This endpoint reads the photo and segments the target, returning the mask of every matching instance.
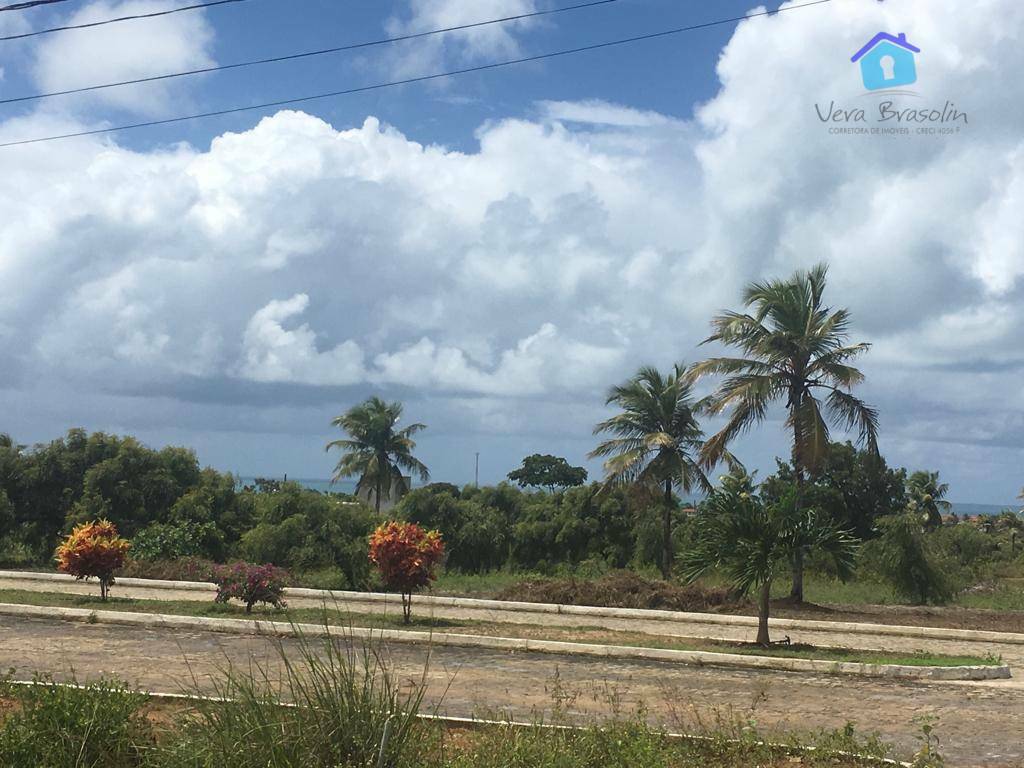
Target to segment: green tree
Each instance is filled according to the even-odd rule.
[[[238,554],[250,562],[270,563],[299,571],[323,568],[338,568],[343,572],[348,586],[355,589],[366,589],[369,570],[367,555],[367,537],[379,521],[366,505],[310,490],[292,482],[283,482],[276,493],[245,491],[241,495],[251,500],[254,525],[243,533],[238,544]]]
[[[9,531],[13,525],[14,517],[13,512],[13,508],[4,489],[0,486],[0,531]]]
[[[507,475],[508,479],[516,483],[521,487],[545,487],[552,493],[558,488],[564,488],[580,486],[586,482],[588,474],[585,468],[571,466],[564,458],[551,455],[534,454],[523,459],[522,466]]]
[[[949,488],[948,484],[939,481],[939,472],[923,471],[916,471],[910,475],[907,484],[907,509],[920,515],[927,529],[933,530],[942,525],[942,515],[949,512],[952,508],[952,504],[944,498]]]
[[[664,505],[662,524],[663,557],[661,562],[663,577],[670,578],[672,566],[672,516],[674,505],[673,488],[689,493],[695,488],[708,492],[712,487],[698,461],[704,436],[696,416],[692,388],[684,364],[678,362],[667,376],[653,367],[645,366],[629,381],[610,390],[605,404],[618,406],[622,412],[598,424],[593,434],[607,433],[614,436],[598,445],[589,456],[605,458],[604,467],[607,485],[634,484],[657,485],[663,487]]]
[[[906,471],[890,469],[881,454],[855,447],[851,442],[832,443],[821,465],[808,475],[804,490],[804,503],[828,511],[839,524],[861,539],[869,539],[876,534],[876,520],[882,517],[903,512],[906,506]],[[761,486],[761,495],[766,498],[780,498],[785,491],[796,484],[796,477],[791,464],[777,459],[778,468],[775,474],[766,478]]]
[[[693,544],[681,556],[684,578],[692,582],[711,569],[721,569],[739,594],[757,591],[759,621],[756,643],[766,646],[770,644],[769,621],[771,586],[778,572],[790,562],[795,547],[809,542],[810,547],[831,557],[839,574],[845,577],[851,574],[858,541],[840,528],[824,513],[797,508],[793,496],[770,505],[759,496],[750,477],[744,473],[733,473],[723,478],[721,487],[715,490],[702,505],[696,518]]]
[[[797,505],[802,505],[800,492],[808,472],[819,468],[829,449],[829,420],[835,426],[859,431],[859,442],[877,454],[878,413],[851,393],[852,388],[863,381],[863,373],[849,364],[869,348],[868,343],[847,344],[850,315],[847,309],[833,309],[823,304],[828,267],[819,265],[806,272],[798,272],[788,279],[754,283],[745,288],[744,303],[749,312],[724,312],[712,320],[714,332],[704,343],[717,342],[740,349],[742,357],[715,357],[693,367],[693,379],[710,374],[723,374],[726,378],[703,404],[712,415],[730,411],[726,425],[706,442],[702,456],[706,467],[719,460],[733,439],[766,419],[771,404],[783,402],[788,412],[786,424],[792,435],[792,460],[797,486]],[[803,601],[804,550],[797,548],[793,554],[792,599]]]
[[[425,483],[430,477],[426,466],[412,455],[417,443],[411,437],[426,427],[418,422],[396,431],[404,407],[398,402],[388,403],[375,396],[353,407],[332,421],[332,425],[341,428],[349,435],[349,439],[341,439],[329,442],[325,449],[339,448],[343,453],[335,469],[334,480],[358,475],[357,493],[372,488],[375,493],[375,509],[379,513],[383,494],[397,488],[400,495],[404,487],[402,470],[416,473]]]
[[[922,519],[919,513],[912,511],[879,520],[879,538],[866,544],[863,559],[865,568],[876,572],[892,585],[898,593],[918,604],[948,602],[952,595],[953,587],[927,537]]]
[[[612,568],[625,568],[633,555],[635,538],[633,524],[636,514],[628,507],[625,488],[604,488],[596,482],[588,486],[572,488],[552,495],[535,495],[524,503],[520,520],[515,524],[512,534],[512,561],[516,566],[532,570],[549,571],[561,564],[576,566],[587,560]]]

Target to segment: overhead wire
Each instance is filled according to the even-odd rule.
[[[84,22],[47,28],[3,36],[0,36],[0,42],[16,40],[42,35],[72,30],[88,29],[123,22],[161,17],[177,13],[196,10],[218,6],[247,2],[249,0],[208,0],[189,5],[156,11],[126,15],[89,22]],[[52,0],[56,2],[64,0]]]
[[[828,4],[834,0],[812,0],[808,2],[726,18],[566,49],[441,72],[315,94],[280,99],[256,104],[239,106],[141,122],[4,142],[0,143],[0,148],[18,146],[125,131],[292,105],[342,96],[368,92],[417,83],[425,82],[571,55],[653,40],[742,21],[751,18],[771,16]]]
[[[29,95],[0,99],[0,105],[44,99],[93,91],[165,80],[261,65],[273,64],[306,58],[379,46],[471,29],[612,4],[621,0],[590,0],[571,5],[536,11],[386,38],[239,62],[211,66],[176,72]]]
[[[0,12],[8,11],[23,10],[39,6],[40,6],[69,1],[67,0],[24,0],[24,1],[4,6],[0,6]]]

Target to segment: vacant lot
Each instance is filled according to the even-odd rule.
[[[774,672],[750,672],[628,661],[609,661],[541,654],[511,654],[461,649],[423,649],[395,645],[388,652],[400,677],[418,677],[429,657],[429,703],[438,705],[443,713],[463,716],[487,711],[527,719],[537,712],[550,712],[556,703],[571,717],[579,720],[616,710],[629,711],[642,704],[650,721],[684,731],[697,718],[749,718],[768,729],[804,731],[811,728],[840,728],[850,721],[863,731],[876,732],[908,754],[917,747],[915,718],[937,716],[944,749],[952,765],[1024,766],[1024,745],[1014,724],[1024,721],[1024,691],[994,683],[910,683]],[[113,675],[146,689],[174,691],[193,677],[201,683],[227,663],[244,664],[251,658],[268,659],[268,639],[193,632],[171,633],[166,631],[2,617],[0,621],[0,668],[12,668],[16,677],[26,678],[39,671],[67,676],[72,667],[83,680]]]

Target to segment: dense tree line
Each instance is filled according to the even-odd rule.
[[[371,508],[343,494],[319,493],[289,482],[263,481],[241,488],[233,476],[200,466],[193,451],[175,446],[153,451],[132,438],[72,429],[63,438],[29,448],[0,435],[0,566],[50,564],[57,541],[77,523],[105,516],[132,542],[132,557],[152,561],[192,557],[221,561],[240,559],[277,565],[299,572],[323,572],[323,586],[363,588],[370,584],[367,539],[382,518]],[[593,483],[554,491],[527,492],[508,483],[482,488],[436,483],[412,490],[388,515],[443,532],[449,571],[481,573],[502,569],[547,573],[599,572],[614,568],[664,569],[664,516],[671,518],[672,552],[691,563],[710,521],[723,514],[722,497],[713,495],[693,506],[659,488],[636,484]],[[1018,557],[1024,545],[1015,538],[1023,526],[1019,517],[1009,513],[981,528],[966,525],[929,527],[930,514],[942,490],[935,474],[893,469],[874,451],[833,443],[819,466],[805,477],[801,492],[804,506],[864,543],[857,558],[862,573],[891,582],[909,601],[940,602],[972,579],[982,578],[985,565]],[[795,492],[797,481],[790,464],[779,460],[776,472],[762,481],[756,491],[765,509],[776,509]],[[808,544],[809,563],[818,570],[836,574],[830,561]]]
[[[119,531],[133,542],[132,556],[152,560],[196,557],[219,561],[241,558],[299,569],[338,568],[347,584],[365,584],[367,577],[366,539],[376,519],[369,508],[341,494],[320,494],[293,483],[263,482],[241,489],[232,475],[201,467],[194,452],[185,448],[149,449],[135,439],[73,429],[63,438],[29,448],[5,436],[0,439],[0,559],[8,565],[49,563],[58,539],[77,523],[103,518],[115,523]]]
[[[855,551],[863,545],[858,562],[910,599],[922,602],[947,600],[967,575],[979,576],[973,558],[1007,558],[1004,542],[967,527],[942,525],[950,507],[938,472],[890,469],[878,450],[878,412],[851,393],[864,377],[853,365],[870,345],[849,342],[850,313],[824,303],[827,268],[823,264],[785,279],[751,283],[744,292],[742,309],[716,315],[708,340],[734,353],[663,371],[648,365],[609,391],[605,402],[616,412],[594,428],[602,438],[589,456],[603,459],[604,480],[586,485],[587,472],[557,456],[534,454],[507,477],[519,484],[479,488],[437,483],[410,491],[404,472],[428,481],[428,468],[414,455],[420,422],[402,427],[403,405],[371,397],[332,420],[346,434],[325,447],[340,452],[334,478],[356,477],[359,497],[371,499],[373,509],[343,494],[321,494],[292,483],[263,482],[241,489],[233,476],[201,468],[193,451],[183,448],[148,449],[133,438],[71,430],[64,438],[29,449],[0,434],[0,561],[33,565],[50,559],[58,537],[79,523],[107,518],[131,541],[134,558],[155,561],[187,557],[242,558],[303,571],[330,570],[329,586],[366,586],[369,577],[366,537],[380,521],[384,502],[403,497],[390,515],[443,533],[449,569],[476,574],[502,568],[549,572],[591,564],[600,569],[657,567],[667,579],[678,561],[691,578],[712,568],[731,577],[736,591],[759,590],[762,603],[784,566],[791,572],[791,598],[803,601],[803,574],[808,565],[844,578],[850,573]],[[772,407],[783,407],[790,436],[789,461],[778,460],[775,473],[757,484],[729,449],[737,436],[765,421]],[[1009,514],[993,524],[993,531],[1010,531],[1008,558],[1015,558],[1020,518]],[[721,431],[706,438],[700,419],[717,413],[727,417]],[[711,394],[698,400],[693,392],[705,376],[720,377]],[[832,442],[829,427],[856,434],[857,444]],[[679,501],[694,492],[706,497],[694,510]],[[727,478],[716,485],[711,473],[728,470]]]

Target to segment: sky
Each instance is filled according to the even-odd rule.
[[[835,0],[804,8],[799,0],[781,12],[643,42],[466,75],[194,121],[0,149],[0,428],[25,443],[51,440],[73,426],[135,435],[149,444],[193,446],[204,464],[248,476],[327,477],[336,459],[323,451],[334,416],[373,393],[405,402],[407,420],[427,423],[417,451],[437,481],[471,482],[478,451],[481,482],[497,482],[530,453],[556,453],[600,476],[600,465],[586,458],[608,389],[646,364],[693,362],[717,351],[701,344],[717,311],[740,308],[745,284],[829,262],[828,303],[852,312],[851,340],[871,342],[857,393],[881,411],[880,448],[891,465],[940,470],[954,501],[1009,505],[1024,484],[1024,80],[1024,5],[1017,0]],[[604,5],[330,55],[0,106],[0,143],[239,107],[416,77],[776,9],[732,0],[617,0]],[[202,10],[0,42],[0,100],[361,42],[560,7],[555,0],[245,0]],[[176,7],[179,0],[72,1],[0,15],[0,36]],[[917,81],[894,94],[867,92],[853,54],[878,32],[905,33],[916,48]],[[789,448],[780,410],[734,445],[739,459],[764,475]],[[879,120],[886,101],[891,115],[915,109],[935,121]]]

